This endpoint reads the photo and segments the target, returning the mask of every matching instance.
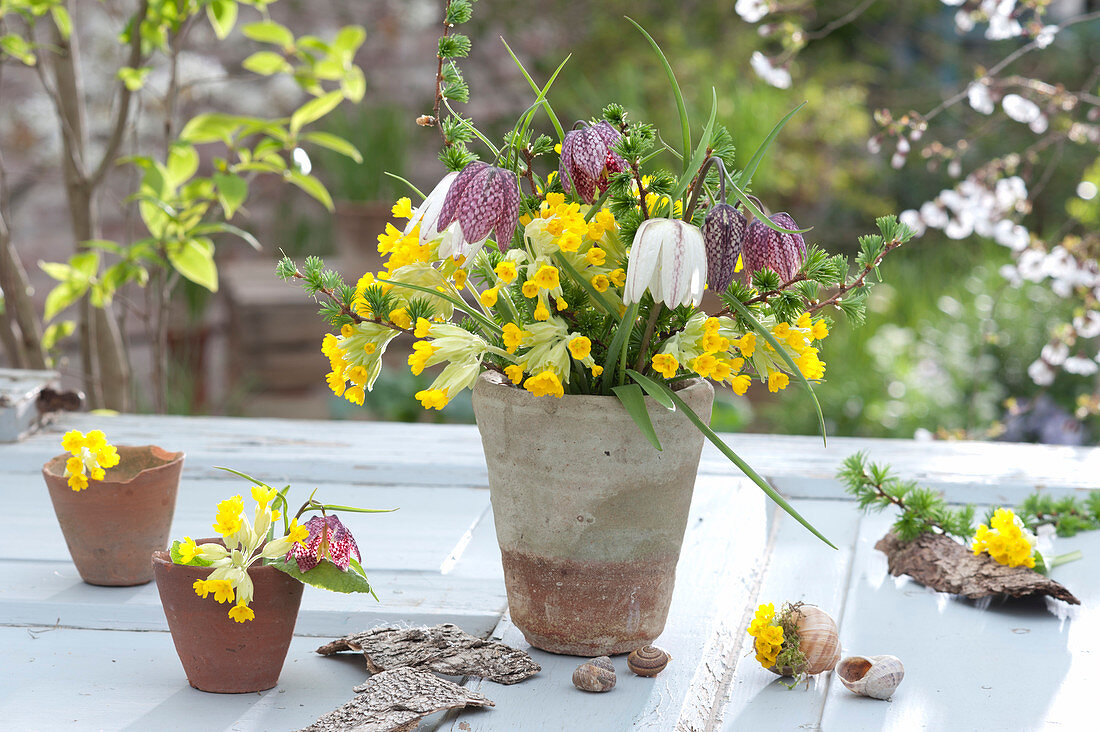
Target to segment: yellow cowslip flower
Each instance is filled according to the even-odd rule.
[[[505,260],[496,265],[494,271],[501,282],[508,284],[517,278],[517,270],[515,262]]]
[[[208,590],[213,593],[215,601],[219,603],[233,602],[236,593],[230,580],[220,579],[217,580],[206,580],[206,586]]]
[[[703,323],[704,334],[717,334],[721,326],[721,321],[716,317],[708,317]]]
[[[808,329],[812,327],[811,316],[809,312],[803,312],[796,321],[797,328]]]
[[[588,224],[587,237],[593,241],[598,241],[602,239],[605,233],[604,227],[594,220]]]
[[[550,314],[544,303],[540,300],[532,316],[538,321],[548,321]]]
[[[603,367],[599,365],[593,365],[591,368],[591,372],[594,377],[598,377],[602,375],[604,371]]]
[[[626,279],[626,274],[625,270],[621,268],[617,268],[608,273],[608,277],[612,283],[617,287],[621,287],[625,285]]]
[[[595,290],[598,292],[603,293],[609,288],[610,284],[609,278],[606,275],[600,274],[591,278],[590,282]]]
[[[652,364],[654,371],[661,374],[664,378],[669,379],[674,377],[679,368],[679,362],[673,354],[663,353],[657,354],[652,358]]]
[[[572,231],[565,231],[558,240],[558,247],[564,252],[576,252],[579,248],[582,242],[582,237],[578,234]]]
[[[756,338],[755,333],[747,333],[733,342],[736,345],[743,356],[750,359],[754,353],[756,345]]]
[[[216,532],[224,537],[229,537],[236,533],[241,529],[243,522],[240,516],[219,512],[212,527]]]
[[[344,376],[345,376],[347,380],[358,386],[363,386],[369,379],[369,373],[366,368],[360,365],[354,365],[345,370]]]
[[[717,359],[713,354],[706,353],[691,360],[690,364],[690,368],[703,378],[707,378],[711,377],[718,363]]]
[[[305,541],[309,535],[309,531],[306,527],[298,525],[296,518],[291,521],[289,529],[286,536],[290,541],[305,546]]]
[[[402,197],[395,203],[391,210],[391,212],[395,218],[411,219],[413,215],[411,200],[407,197]]]
[[[742,396],[746,393],[751,383],[751,377],[745,374],[741,374],[730,379],[730,385],[735,394]]]
[[[588,263],[593,266],[602,266],[606,260],[606,251],[596,246],[592,246],[585,255],[585,258]]]
[[[1012,567],[1024,566],[1032,568],[1036,565],[1035,550],[1036,538],[1024,525],[1011,509],[998,508],[994,513],[989,526],[979,525],[974,535],[972,548],[975,555],[987,552],[996,562]]]
[[[795,362],[803,376],[809,379],[819,379],[823,377],[825,372],[825,364],[818,358],[816,349],[809,348]]]
[[[414,331],[414,336],[417,338],[424,338],[428,336],[432,325],[430,321],[422,317],[418,317]]]
[[[376,344],[368,341],[363,344],[363,349],[364,354],[369,355],[374,353],[377,348]]]
[[[729,378],[732,373],[732,369],[730,361],[728,359],[718,358],[712,373],[712,378],[718,382],[722,382]]]
[[[768,376],[768,388],[770,392],[775,393],[786,388],[789,384],[789,377],[784,373],[780,371],[773,371]]]
[[[61,443],[62,449],[73,454],[77,454],[85,445],[85,435],[78,430],[71,430],[63,436]]]
[[[420,401],[424,409],[434,408],[441,411],[449,402],[449,398],[445,390],[437,389],[429,389],[420,391],[415,394],[415,398]]]
[[[506,323],[503,327],[502,337],[506,350],[510,353],[514,353],[525,338],[531,336],[531,332],[522,329],[514,323]]]
[[[546,224],[545,229],[548,234],[555,237],[560,237],[564,232],[564,223],[559,219],[553,219]]]
[[[534,281],[529,279],[522,284],[522,294],[528,298],[533,298],[537,296],[539,290],[539,286]]]
[[[568,348],[574,359],[579,360],[583,360],[589,356],[591,351],[591,343],[590,339],[584,336],[577,336],[569,341]]]
[[[240,604],[236,604],[229,610],[228,617],[229,617],[236,622],[241,623],[253,620],[255,617],[254,611],[246,605]]]
[[[562,397],[564,393],[563,386],[558,376],[551,371],[546,370],[534,376],[529,377],[524,384],[524,388],[538,397],[547,396]]]
[[[467,272],[462,269],[457,269],[452,276],[453,281],[456,289],[460,291],[464,289],[467,279]]]
[[[427,366],[427,362],[437,350],[435,346],[428,342],[424,341],[416,341],[413,345],[413,353],[408,356],[408,364],[413,375],[419,376]]]
[[[119,465],[120,457],[115,447],[109,444],[105,435],[101,430],[90,430],[86,435],[77,430],[71,430],[64,435],[61,441],[62,447],[72,455],[67,459],[64,476],[68,478],[68,486],[76,492],[88,488],[89,479],[100,480],[105,479],[105,469]]]
[[[251,494],[253,498],[257,503],[261,510],[265,510],[270,502],[278,495],[278,491],[274,488],[263,486],[253,486],[251,489]]]
[[[518,385],[522,382],[524,370],[523,366],[518,364],[512,364],[504,367],[505,375],[511,380],[513,384]]]
[[[723,337],[716,331],[706,332],[703,337],[699,340],[698,344],[706,354],[712,354],[727,351],[730,346],[730,342],[727,338]]]
[[[334,371],[326,374],[326,380],[330,388],[337,397],[342,396],[346,386],[346,380],[343,376],[343,374]]]
[[[484,290],[479,297],[480,303],[486,307],[492,308],[496,306],[498,300],[499,286]]]
[[[190,536],[185,536],[183,542],[179,545],[178,549],[180,556],[184,563],[190,563],[200,552],[200,551],[195,541]]]
[[[595,215],[594,220],[601,225],[604,229],[609,230],[613,229],[616,225],[616,221],[613,215],[609,209],[603,208]]]
[[[204,599],[208,597],[210,591],[207,587],[206,580],[198,579],[193,584],[193,588],[197,596]]]
[[[346,400],[359,406],[363,404],[365,397],[365,389],[363,385],[356,384],[345,391],[343,396]]]
[[[787,338],[790,332],[790,326],[786,323],[779,323],[772,329],[772,333],[778,342]]]
[[[346,323],[341,326],[341,337],[346,338],[351,337],[354,333],[354,328],[350,323]]]
[[[812,326],[811,333],[814,340],[823,340],[828,336],[829,332],[828,327],[825,321],[822,319],[814,322]]]
[[[550,265],[542,265],[531,280],[541,289],[546,290],[556,289],[560,287],[559,272],[557,268]]]
[[[407,329],[412,326],[411,318],[404,307],[400,307],[390,311],[388,315],[389,320],[400,328]]]
[[[560,297],[555,297],[555,304],[556,310],[561,311],[566,310],[569,306],[567,301]]]

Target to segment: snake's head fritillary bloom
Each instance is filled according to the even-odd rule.
[[[702,299],[707,276],[707,261],[703,235],[697,227],[678,219],[657,218],[644,221],[636,232],[629,256],[623,299],[626,304],[639,302],[648,289],[655,302],[663,302],[670,308],[688,304],[697,305]]]
[[[458,173],[452,172],[446,175],[432,190],[418,208],[413,211],[413,215],[408,222],[403,233],[407,236],[415,226],[419,225],[419,242],[423,244],[434,239],[443,233],[438,224],[443,203]]]
[[[513,172],[479,161],[467,165],[454,179],[444,198],[437,221],[437,228],[442,231],[456,221],[461,231],[462,243],[454,247],[452,253],[453,257],[466,256],[469,261],[492,232],[501,251],[507,250],[518,225],[520,194],[517,178]]]
[[[702,228],[706,248],[708,279],[708,285],[712,292],[719,294],[725,292],[733,278],[747,227],[746,217],[732,205],[720,203],[707,212]]]
[[[745,270],[749,274],[766,267],[776,272],[783,282],[791,281],[799,271],[806,258],[807,250],[802,234],[777,231],[767,226],[758,219],[754,219],[749,226],[745,236],[742,251],[742,257]],[[769,216],[771,222],[786,229],[798,229],[797,225],[789,214],[782,212]]]
[[[304,545],[295,543],[288,554],[295,559],[300,570],[305,572],[315,567],[323,559],[327,559],[344,571],[348,570],[352,555],[359,562],[361,556],[354,538],[350,532],[335,515],[315,516],[302,525],[310,531]]]
[[[626,162],[612,149],[622,135],[605,121],[600,123],[567,132],[563,139],[559,165],[559,177],[566,192],[572,191],[587,204],[593,204],[598,194],[607,191],[610,175],[627,169]]]

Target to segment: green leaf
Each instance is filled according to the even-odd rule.
[[[809,392],[819,419],[819,428],[823,440],[823,444],[827,444],[826,429],[821,406],[810,384],[789,354],[776,340],[770,331],[763,326],[739,300],[732,298],[729,303],[742,317],[750,323],[757,332],[765,338],[771,346],[784,360],[795,376]]]
[[[181,541],[174,540],[170,548],[170,556],[173,563],[183,565],[204,567],[213,565],[211,561],[203,559],[198,556],[193,557],[191,561],[185,562],[180,552]]]
[[[757,149],[739,176],[737,182],[741,187],[747,189],[764,155],[780,131],[786,124],[807,102],[804,101],[779,121],[773,128],[769,134]]]
[[[296,135],[305,126],[325,116],[339,105],[344,99],[343,93],[339,91],[333,91],[311,100],[303,105],[291,115],[289,128],[292,135]]]
[[[181,275],[212,292],[216,292],[218,288],[218,277],[216,265],[213,258],[214,246],[209,239],[197,238],[184,241],[168,248],[168,257],[171,264]]]
[[[304,583],[326,590],[343,593],[372,593],[371,587],[365,576],[353,571],[344,571],[327,559],[323,559],[313,568],[305,572],[300,570],[295,559],[291,557],[285,557],[272,561],[268,564]]]
[[[127,89],[132,92],[139,90],[143,87],[146,77],[151,70],[151,67],[132,68],[130,67],[121,67],[117,73],[117,77],[122,81]]]
[[[23,38],[15,34],[7,34],[0,37],[0,50],[18,59],[27,66],[34,66],[36,63],[36,58],[33,52],[33,47]]]
[[[629,369],[628,374],[637,382],[650,389],[663,390],[673,402],[703,434],[710,441],[749,478],[755,483],[778,505],[791,516],[820,539],[831,547],[837,549],[832,543],[805,519],[770,485],[760,476],[723,441],[676,393],[664,385],[646,377],[635,371]]]
[[[658,451],[663,451],[650,418],[641,388],[636,384],[627,384],[625,385],[612,387],[612,390],[643,434]]]
[[[709,118],[702,137],[676,188],[671,195],[671,200],[677,200],[686,192],[692,181],[706,160],[708,147],[713,133],[717,110],[717,100],[716,91],[712,86],[712,107]]]
[[[68,337],[74,332],[76,323],[70,319],[49,325],[45,330],[42,339],[42,347],[47,351],[52,350],[60,340]]]
[[[219,40],[225,39],[232,30],[237,20],[238,8],[236,0],[211,0],[207,7],[207,16]]]
[[[93,278],[98,272],[100,260],[100,255],[98,251],[86,251],[74,255],[70,258],[69,263],[74,273],[79,275],[85,280]]]
[[[668,410],[675,410],[675,404],[668,395],[667,391],[663,384],[643,375],[632,369],[628,369],[627,374],[634,378],[649,395]]]
[[[345,97],[351,101],[357,103],[363,99],[366,89],[366,81],[362,70],[357,66],[351,66],[341,82],[341,90]]]
[[[42,270],[51,278],[60,282],[64,282],[69,281],[72,277],[72,269],[68,264],[56,262],[49,262],[39,261],[38,266]]]
[[[234,115],[216,114],[199,114],[186,123],[180,135],[180,140],[197,144],[217,141],[230,142],[234,134],[243,124],[243,119]]]
[[[60,4],[57,4],[50,7],[50,13],[61,37],[66,40],[70,38],[72,30],[72,20],[65,6]]]
[[[218,193],[218,198],[227,219],[230,219],[247,198],[248,192],[248,182],[242,177],[225,173],[216,173],[213,177]]]
[[[77,301],[88,289],[89,285],[87,281],[82,282],[69,281],[58,284],[47,296],[44,308],[44,319],[48,321],[53,319],[56,315]]]
[[[505,46],[509,54],[518,67],[521,73],[536,94],[540,94],[541,90],[512,50],[505,40],[502,37],[502,42]],[[547,113],[556,132],[560,141],[564,140],[564,130],[561,124],[548,101],[544,98],[542,102],[543,107]],[[559,72],[564,65],[569,60],[570,56],[567,57],[558,68]]]
[[[227,233],[236,235],[247,243],[257,251],[262,251],[263,248],[259,240],[249,232],[238,227],[225,222],[210,222],[205,224],[201,224],[193,229],[192,233],[196,235],[204,235],[212,233]]]
[[[333,50],[337,51],[346,58],[350,60],[363,43],[366,37],[366,32],[363,27],[355,25],[341,27],[331,45]]]
[[[199,161],[198,153],[192,145],[184,143],[177,143],[172,145],[169,151],[165,167],[167,174],[167,184],[174,189],[190,179],[198,169]]]
[[[246,69],[255,73],[266,76],[282,72],[289,72],[294,69],[291,65],[284,57],[277,53],[269,51],[261,51],[253,54],[248,57],[242,62],[242,66]]]
[[[803,229],[787,229],[772,222],[756,205],[748,196],[748,194],[743,190],[732,180],[727,180],[727,186],[741,202],[751,214],[759,220],[765,225],[774,230],[787,233],[804,233],[810,231],[814,227],[810,227]]]
[[[290,50],[294,44],[294,35],[287,27],[273,21],[268,20],[244,25],[241,30],[245,37],[258,42],[275,44]]]
[[[638,315],[639,303],[634,303],[628,306],[621,319],[609,348],[605,361],[601,384],[601,392],[609,395],[617,366],[617,362],[621,359],[621,355],[628,344],[628,337],[634,326],[634,322]]]
[[[359,150],[351,143],[347,140],[343,138],[333,134],[325,132],[310,132],[302,135],[302,139],[338,153],[347,157],[358,163],[362,163],[362,156]]]
[[[334,211],[334,205],[331,196],[321,181],[317,178],[311,175],[305,175],[298,171],[291,171],[288,175],[289,181],[297,186],[322,203],[330,212]]]
[[[625,18],[638,29],[646,38],[656,53],[664,69],[674,95],[681,124],[682,144],[682,151],[685,173],[691,154],[691,145],[690,128],[684,99],[672,68],[665,55],[656,42],[645,29],[631,18]]]

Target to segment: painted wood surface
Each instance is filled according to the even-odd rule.
[[[0,658],[13,678],[0,694],[4,727],[16,729],[179,729],[292,730],[347,700],[366,675],[361,657],[321,658],[312,653],[321,640],[391,622],[418,624],[453,622],[470,632],[528,647],[505,614],[506,602],[478,433],[474,427],[204,418],[68,415],[22,443],[0,446],[0,501],[10,508],[0,543]],[[982,729],[1087,729],[1091,689],[1100,684],[1100,617],[1093,608],[1099,600],[1100,532],[1056,541],[1055,552],[1083,549],[1085,560],[1057,568],[1055,575],[1084,600],[1074,611],[1059,603],[972,603],[941,595],[886,574],[884,557],[872,547],[890,523],[889,516],[862,517],[831,476],[845,456],[859,450],[947,493],[952,500],[986,504],[1014,502],[1039,485],[1056,493],[1100,488],[1100,450],[1023,445],[834,439],[824,449],[819,438],[730,435],[729,442],[841,548],[834,552],[775,509],[715,451],[705,450],[666,632],[657,643],[672,653],[674,662],[657,679],[636,678],[617,657],[618,687],[607,695],[585,694],[569,684],[579,659],[531,651],[545,670],[516,687],[467,680],[497,703],[494,709],[430,717],[420,729],[462,732],[501,730]],[[58,449],[60,435],[70,428],[103,428],[117,444],[157,444],[188,453],[172,535],[208,534],[215,502],[248,487],[213,466],[226,465],[339,502],[401,509],[393,514],[348,516],[382,602],[307,589],[294,641],[278,688],[258,695],[213,696],[189,689],[167,633],[155,587],[97,588],[81,583],[66,553],[39,470]],[[907,665],[907,678],[890,703],[856,698],[829,674],[791,690],[753,661],[743,629],[756,603],[786,600],[816,603],[838,619],[845,652],[897,654]]]

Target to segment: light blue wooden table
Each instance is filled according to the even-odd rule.
[[[67,415],[21,443],[0,445],[0,499],[5,510],[0,536],[0,728],[15,730],[295,730],[349,699],[366,675],[361,657],[321,658],[312,651],[326,640],[384,623],[427,624],[446,622],[526,648],[521,635],[509,623],[479,437],[474,427],[204,418]],[[493,709],[430,717],[420,727],[425,730],[956,730],[1095,729],[1095,690],[1100,684],[1100,531],[1057,542],[1056,551],[1084,550],[1085,560],[1058,568],[1055,575],[1083,600],[1079,609],[1055,602],[976,603],[955,599],[887,575],[885,558],[872,547],[891,523],[888,516],[861,517],[832,477],[841,459],[858,449],[965,502],[1013,504],[1038,485],[1058,494],[1100,488],[1100,450],[1000,444],[833,439],[826,450],[816,438],[738,435],[728,441],[841,548],[830,550],[774,508],[714,450],[705,450],[667,629],[658,643],[674,656],[668,670],[653,680],[634,677],[617,657],[618,686],[606,695],[585,694],[569,684],[578,659],[531,651],[544,670],[518,686],[467,681],[497,703]],[[154,586],[104,589],[83,584],[71,564],[39,472],[66,429],[104,428],[116,444],[160,444],[187,454],[172,534],[197,536],[211,523],[215,502],[246,487],[212,467],[224,464],[340,503],[401,508],[397,513],[348,517],[381,600],[306,590],[295,636],[278,688],[259,694],[223,696],[190,689],[170,639]],[[828,674],[790,691],[754,662],[743,630],[757,602],[814,602],[838,619],[845,653],[898,655],[908,675],[890,703],[854,697]]]

